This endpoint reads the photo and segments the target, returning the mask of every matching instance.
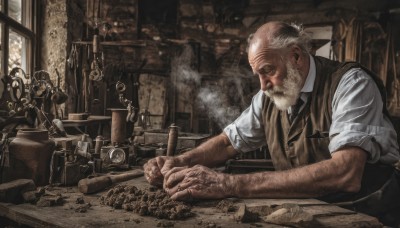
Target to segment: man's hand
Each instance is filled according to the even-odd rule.
[[[196,164],[199,164],[210,167],[213,167],[217,165],[222,164],[229,159],[234,157],[237,153],[224,133],[222,133],[219,135],[214,137],[192,150],[178,156],[172,157],[160,156],[150,160],[144,165],[145,176],[148,182],[152,185],[161,187],[163,184],[163,180],[169,180],[164,178],[171,169],[175,167],[181,167],[174,169],[174,173],[175,172],[181,171],[187,167],[190,167]],[[164,188],[169,189],[169,188],[164,186]]]
[[[152,159],[147,162],[143,167],[144,167],[144,171],[145,177],[150,184],[156,186],[160,187],[163,185],[164,175],[165,174],[173,167],[174,167],[175,162],[173,158],[174,157],[159,156],[157,157]]]
[[[164,190],[170,195],[172,200],[190,200],[195,198],[198,199],[219,199],[231,196],[231,191],[234,190],[228,186],[231,186],[231,179],[229,175],[217,172],[204,166],[198,165],[190,168],[181,167],[177,167],[173,168],[165,174],[164,181]]]

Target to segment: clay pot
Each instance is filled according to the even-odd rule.
[[[32,179],[38,187],[49,184],[50,164],[51,157],[55,147],[55,142],[49,139],[48,132],[47,130],[30,129],[20,129],[17,133],[15,138],[9,144],[9,166],[6,173],[3,175],[4,179],[9,181],[22,178],[27,179]]]

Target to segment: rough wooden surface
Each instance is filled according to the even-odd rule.
[[[97,194],[87,195],[80,193],[76,187],[53,188],[52,190],[63,195],[65,202],[62,206],[44,207],[40,207],[30,204],[23,204],[17,205],[5,203],[0,203],[0,216],[6,217],[19,223],[35,227],[158,227],[165,227],[169,226],[182,227],[283,227],[280,225],[267,223],[262,221],[242,224],[235,221],[234,218],[235,212],[223,212],[215,206],[220,201],[203,201],[195,203],[192,210],[195,214],[195,216],[183,221],[176,221],[162,220],[151,217],[141,216],[132,212],[122,210],[118,210],[100,204],[99,198],[105,191]],[[240,206],[244,203],[249,210],[260,212],[268,210],[284,204],[294,204],[298,205],[306,212],[314,216],[322,227],[381,227],[377,219],[369,216],[357,213],[313,199],[248,199],[246,200],[234,200],[234,205]],[[123,183],[128,184],[132,184],[140,188],[146,188],[148,185],[143,176]]]
[[[0,184],[0,202],[8,202],[17,203],[17,202],[22,200],[22,196],[24,192],[30,191],[35,189],[36,187],[34,182],[30,179],[16,179],[18,180],[11,181],[6,183]]]

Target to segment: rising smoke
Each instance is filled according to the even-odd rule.
[[[171,76],[173,80],[175,88],[180,91],[186,90],[187,86],[194,87],[200,86],[201,82],[201,75],[197,71],[193,70],[191,65],[194,57],[193,51],[190,45],[185,45],[181,55],[178,56],[172,59],[171,64]]]
[[[240,115],[240,108],[236,106],[232,106],[226,102],[226,94],[221,90],[219,86],[212,86],[208,87],[200,88],[199,92],[197,96],[199,104],[200,102],[206,110],[209,117],[211,119],[222,129],[230,123]]]
[[[248,105],[248,103],[245,98],[244,89],[245,84],[243,75],[248,73],[238,68],[227,70],[221,75],[221,79],[216,84],[206,85],[202,85],[202,77],[199,72],[193,69],[192,62],[194,55],[191,47],[188,44],[184,49],[181,55],[175,57],[172,61],[171,69],[172,69],[171,75],[175,88],[179,91],[184,91],[190,88],[193,94],[196,99],[194,103],[198,105],[198,110],[205,110],[209,118],[212,120],[222,129],[236,119],[240,114]]]

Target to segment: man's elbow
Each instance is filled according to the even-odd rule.
[[[338,171],[337,176],[337,180],[336,184],[337,184],[338,191],[344,192],[355,193],[360,191],[364,168],[367,158],[365,151],[355,147],[347,148],[347,151],[343,151],[343,153],[338,153],[334,155],[335,162],[339,161],[336,166]]]
[[[329,183],[326,190],[331,193],[340,192],[352,193],[356,193],[360,191],[361,187],[361,178],[352,175],[336,173],[329,181]]]
[[[347,180],[344,180],[342,184],[339,186],[341,186],[339,191],[351,193],[356,193],[360,191],[361,187],[361,179],[353,178],[347,178]]]
[[[349,169],[342,170],[342,172],[337,174],[339,175],[337,176],[338,180],[337,183],[338,191],[345,192],[354,193],[359,192],[361,188],[361,184],[364,170],[364,165],[362,164],[351,164],[354,165],[348,168]],[[358,163],[360,162],[355,162]]]

